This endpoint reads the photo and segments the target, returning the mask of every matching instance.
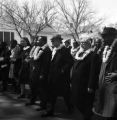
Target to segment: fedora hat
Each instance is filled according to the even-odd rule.
[[[57,40],[62,41],[63,39],[60,34],[58,34],[54,36],[51,38],[51,41],[53,41]]]
[[[63,43],[67,42],[70,43],[71,41],[71,39],[63,39],[63,41],[62,39]]]
[[[114,36],[114,38],[117,34],[117,29],[116,29],[112,27],[105,27],[102,32],[101,35],[102,37],[109,36]]]

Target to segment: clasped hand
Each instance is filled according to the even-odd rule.
[[[113,72],[112,73],[108,73],[108,75],[104,78],[108,81],[112,81],[112,77],[113,78],[117,76],[117,73]]]

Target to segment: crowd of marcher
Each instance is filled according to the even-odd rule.
[[[84,117],[84,120],[114,120],[117,116],[116,112],[117,112],[117,79],[117,29],[110,27],[105,27],[102,32],[97,36],[90,36],[92,35],[83,36],[77,41],[69,39],[65,40],[60,35],[56,35],[51,38],[51,47],[48,43],[46,37],[40,37],[32,43],[30,43],[27,37],[23,37],[19,43],[15,40],[11,41],[10,45],[4,42],[1,42],[0,47],[0,74],[1,88],[1,92],[7,91],[9,83],[11,84],[14,92],[18,94],[17,98],[20,99],[28,97],[29,101],[25,105],[27,106],[34,105],[37,99],[40,101],[39,108],[35,109],[38,111],[44,110],[45,112],[40,116],[43,117],[53,116],[55,111],[55,107],[56,101],[59,96],[63,97],[65,102],[68,109],[68,113],[73,113],[74,109],[78,109]],[[29,85],[30,93],[27,94],[26,89],[26,85]]]

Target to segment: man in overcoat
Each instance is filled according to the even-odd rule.
[[[31,92],[31,97],[30,102],[25,105],[33,105],[35,102],[37,97],[39,97],[41,101],[41,105],[39,106],[42,107],[37,109],[37,110],[41,110],[46,108],[47,99],[48,83],[47,79],[49,71],[50,64],[51,58],[51,52],[50,48],[47,44],[47,39],[43,38],[41,38],[38,43],[37,49],[35,49],[35,55],[34,53],[32,60],[33,58],[33,69],[31,73],[31,80],[30,84]]]
[[[75,108],[79,110],[83,116],[84,118],[84,120],[90,120],[91,115],[92,113],[92,109],[94,94],[95,89],[97,81],[96,73],[98,73],[97,69],[98,69],[99,64],[95,57],[94,57],[95,55],[92,50],[91,46],[90,37],[88,38],[83,38],[83,41],[81,42],[79,51],[76,53],[75,58],[75,62],[73,66],[72,75],[72,80],[71,78],[72,84],[72,91],[74,104]]]
[[[115,113],[117,112],[116,110],[117,92],[117,39],[116,41],[117,34],[117,30],[115,28],[109,27],[105,27],[101,35],[103,35],[102,36],[104,40],[104,48],[102,56],[102,63],[99,78],[99,86],[96,93],[96,100],[94,101],[94,105],[93,109],[94,115],[92,118],[92,120],[113,120],[117,117]]]
[[[70,70],[73,63],[73,59],[70,53],[66,47],[62,44],[62,40],[61,35],[57,35],[55,36],[51,39],[51,41],[53,46],[53,50],[52,55],[50,67],[48,79],[49,85],[49,102],[51,106],[49,110],[48,110],[42,115],[43,117],[52,116],[54,114],[55,104],[58,96],[63,96],[69,111],[71,111],[72,107],[71,100],[70,100],[71,95],[70,84]]]

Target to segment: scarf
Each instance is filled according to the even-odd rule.
[[[89,56],[89,54],[91,51],[91,49],[89,49],[85,51],[84,50],[81,46],[79,50],[76,54],[75,57],[76,60],[83,60],[88,54]]]
[[[112,48],[113,47],[105,46],[103,53],[102,61],[103,63],[107,62],[111,54]]]

